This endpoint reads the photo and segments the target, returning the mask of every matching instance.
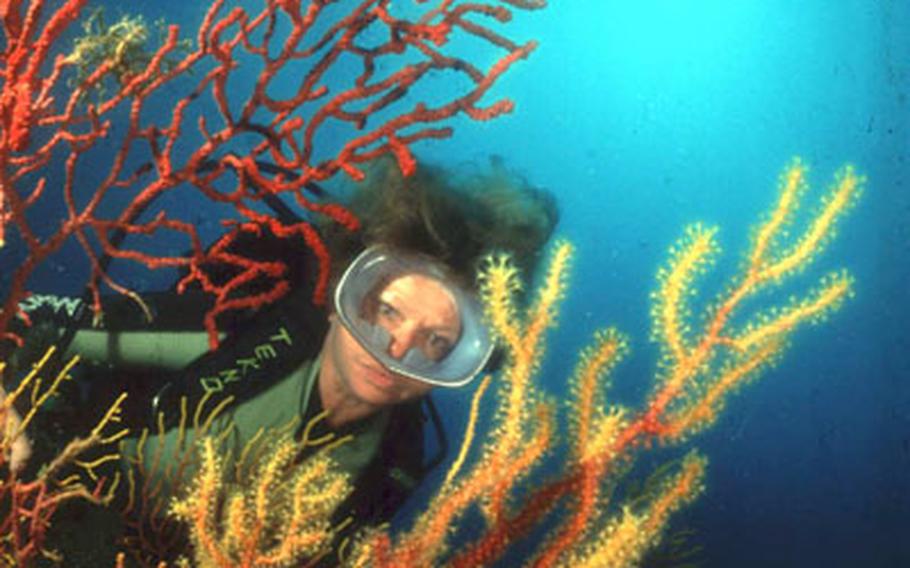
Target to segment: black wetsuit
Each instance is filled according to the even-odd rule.
[[[191,405],[207,390],[200,378],[221,376],[220,387],[235,398],[234,405],[241,405],[268,390],[276,377],[283,377],[319,352],[327,329],[326,313],[312,305],[307,287],[303,286],[275,304],[256,311],[230,314],[219,320],[219,328],[227,332],[218,349],[204,354],[178,372],[163,372],[159,369],[113,369],[109,365],[87,362],[83,367],[88,378],[66,397],[75,407],[87,402],[97,408],[112,400],[116,393],[125,389],[130,393],[125,414],[126,422],[134,429],[152,425],[155,410],[175,409],[181,396],[188,396]],[[345,525],[337,534],[332,552],[323,558],[322,566],[338,564],[337,553],[344,548],[344,542],[361,528],[388,522],[429,469],[424,457],[424,429],[427,421],[422,400],[390,407],[376,453],[354,479],[354,490],[333,515],[333,525]],[[126,297],[111,298],[105,302],[104,330],[113,333],[129,331],[199,331],[204,313],[211,306],[211,298],[192,290],[179,295],[174,292],[142,295],[155,317],[151,323],[134,303]],[[296,349],[278,350],[277,356],[261,359],[255,367],[248,367],[241,380],[225,380],[224,370],[236,366],[237,355],[249,353],[274,337],[278,330],[291,336]],[[300,414],[304,425],[323,409],[317,388]],[[34,311],[37,326],[48,318],[59,323],[61,311],[42,308]],[[354,423],[336,435],[341,436],[358,428]],[[81,317],[81,325],[86,325],[89,317]]]

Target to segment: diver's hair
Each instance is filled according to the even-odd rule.
[[[379,159],[369,167],[364,181],[353,185],[346,206],[361,220],[362,230],[351,233],[335,225],[321,228],[333,260],[333,285],[356,255],[369,246],[380,244],[433,257],[446,264],[462,285],[473,288],[480,262],[488,253],[508,252],[526,279],[532,275],[540,259],[541,250],[553,232],[559,216],[555,198],[545,190],[531,186],[527,180],[505,167],[501,159],[493,158],[488,166],[461,173],[424,163],[410,176],[404,178],[393,159]]]

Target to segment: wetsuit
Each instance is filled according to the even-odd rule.
[[[219,322],[219,328],[227,331],[217,350],[201,354],[183,368],[167,372],[154,368],[126,368],[104,361],[86,362],[82,367],[87,380],[72,381],[79,391],[68,396],[73,408],[101,407],[122,390],[128,390],[126,421],[136,432],[147,425],[154,432],[155,410],[164,411],[172,426],[179,411],[180,395],[187,395],[191,408],[205,391],[234,395],[236,400],[226,411],[215,428],[227,428],[231,419],[235,426],[227,443],[239,449],[260,426],[280,426],[298,415],[304,425],[323,410],[316,382],[319,365],[318,356],[327,328],[326,314],[312,306],[306,286],[275,304],[254,312],[231,314]],[[360,528],[387,522],[410,494],[428,468],[424,461],[424,413],[420,400],[390,407],[333,433],[337,439],[351,433],[354,439],[333,449],[333,456],[352,477],[354,490],[332,516],[333,526],[344,526],[335,539],[332,553],[323,559],[322,565],[335,565],[346,541]],[[132,333],[166,333],[199,332],[203,315],[212,302],[206,295],[191,291],[184,294],[167,293],[142,295],[156,316],[150,324],[132,300],[121,296],[106,301],[103,328],[92,331],[107,334],[112,359],[116,361],[117,337]],[[79,319],[69,300],[47,297],[41,306],[33,311],[36,329],[43,315],[53,315],[52,329],[68,316]],[[319,446],[303,450],[298,459],[304,459]],[[311,434],[312,439],[331,432],[323,430]],[[81,325],[88,327],[88,317],[81,317]],[[165,440],[175,435],[173,430],[165,434]]]

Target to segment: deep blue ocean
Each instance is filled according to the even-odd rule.
[[[811,168],[806,210],[831,182],[838,167],[850,162],[868,179],[865,195],[840,227],[838,237],[807,271],[786,284],[775,297],[779,300],[808,288],[826,271],[844,266],[856,277],[856,296],[824,324],[800,330],[782,364],[733,396],[717,425],[691,441],[710,458],[705,494],[676,520],[695,532],[690,541],[703,547],[697,564],[708,567],[909,566],[910,554],[910,342],[907,333],[910,310],[910,3],[898,1],[644,1],[634,2],[553,2],[546,10],[521,19],[528,35],[541,41],[540,49],[500,84],[501,92],[517,101],[516,113],[497,122],[461,129],[451,144],[427,149],[441,160],[477,159],[496,152],[533,181],[557,192],[563,212],[558,232],[577,244],[577,262],[544,375],[553,392],[559,392],[575,354],[596,327],[614,325],[631,337],[632,353],[615,371],[612,393],[632,405],[648,392],[655,369],[656,347],[649,340],[649,292],[655,288],[655,273],[685,226],[697,220],[719,226],[723,255],[705,283],[709,300],[737,269],[753,225],[775,201],[778,174],[792,156],[800,156]]]
[[[696,314],[737,274],[753,226],[775,202],[780,171],[797,155],[809,166],[809,189],[802,212],[810,212],[841,166],[850,163],[868,180],[861,200],[839,226],[837,236],[807,269],[747,307],[744,316],[810,290],[823,274],[845,267],[856,278],[855,296],[823,323],[798,330],[783,362],[732,396],[718,422],[676,452],[696,446],[709,460],[705,493],[671,521],[671,531],[686,530],[686,543],[699,550],[690,561],[703,567],[910,567],[910,166],[910,3],[905,0],[635,0],[553,0],[545,10],[515,13],[514,21],[497,29],[517,41],[538,40],[539,47],[498,82],[484,100],[513,99],[515,112],[490,122],[453,119],[453,137],[414,145],[420,159],[454,168],[495,159],[557,196],[561,213],[557,234],[577,246],[570,284],[540,377],[545,389],[557,397],[565,393],[574,358],[596,329],[614,325],[630,338],[631,353],[613,374],[610,400],[637,409],[653,387],[658,349],[650,339],[650,292],[673,244],[694,221],[718,226],[722,255],[692,299]],[[37,272],[29,286],[35,290],[77,294],[84,282],[85,260],[72,247]],[[201,18],[203,3],[162,0],[137,4],[150,19],[162,17],[191,31]],[[210,239],[219,231],[217,215],[198,210],[198,202],[170,196],[156,206],[190,217]],[[451,438],[459,436],[470,394],[463,392],[439,395]],[[114,265],[113,272],[143,290],[167,285],[173,274],[138,272],[129,265]],[[501,54],[487,45],[465,44],[461,53],[488,66]],[[441,77],[432,87],[442,97],[451,86]],[[642,453],[643,471],[661,462]],[[6,248],[0,261],[16,263],[15,253]],[[158,104],[163,117],[169,112],[166,95]]]

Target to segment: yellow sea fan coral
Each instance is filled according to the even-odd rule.
[[[171,504],[171,514],[189,526],[197,566],[296,566],[305,560],[315,559],[326,550],[333,536],[330,520],[332,514],[351,489],[347,475],[341,473],[325,453],[316,454],[298,466],[293,464],[298,448],[292,439],[284,438],[270,444],[251,477],[230,481],[226,480],[225,469],[214,438],[205,437],[200,448],[200,466],[188,492]]]
[[[525,311],[516,306],[515,293],[522,286],[507,256],[496,256],[487,261],[480,281],[489,319],[506,353],[504,369],[492,380],[499,380],[496,409],[474,464],[465,459],[478,419],[478,402],[490,379],[486,377],[472,403],[467,439],[444,484],[410,530],[395,536],[378,529],[355,545],[354,566],[392,566],[404,565],[470,567],[491,565],[516,546],[527,547],[527,541],[518,541],[538,527],[547,526],[547,531],[533,546],[529,564],[539,568],[551,566],[636,566],[659,541],[673,513],[694,499],[702,491],[706,460],[691,450],[676,473],[666,477],[661,468],[657,483],[642,496],[624,495],[618,479],[632,466],[638,453],[654,444],[678,444],[714,421],[731,393],[778,361],[794,331],[806,323],[818,322],[833,311],[851,294],[852,279],[844,270],[830,274],[813,289],[745,320],[735,317],[746,299],[805,266],[828,240],[836,222],[855,200],[863,180],[845,167],[803,236],[791,242],[783,229],[797,225],[794,214],[807,187],[804,165],[796,159],[781,177],[781,194],[776,206],[755,231],[744,265],[716,303],[701,309],[693,323],[696,280],[718,254],[717,229],[701,224],[692,225],[671,251],[653,296],[654,338],[662,344],[653,393],[639,410],[608,403],[606,395],[609,374],[628,350],[626,337],[610,328],[595,333],[592,344],[581,351],[566,402],[570,438],[565,452],[552,451],[556,439],[554,409],[536,378],[546,348],[542,333],[555,325],[558,303],[565,291],[572,249],[567,243],[558,243],[535,302]],[[477,508],[483,514],[477,538],[453,551],[450,541],[458,521]],[[527,483],[531,470],[548,455],[558,457],[561,470],[551,478]]]
[[[645,553],[657,542],[670,514],[694,500],[702,491],[706,459],[692,451],[684,458],[679,472],[664,482],[657,495],[638,511],[634,510],[628,505],[623,507],[620,512],[606,523],[602,531],[592,537],[590,544],[578,546],[576,552],[567,556],[561,565],[566,567],[617,568],[635,566],[640,563]]]

